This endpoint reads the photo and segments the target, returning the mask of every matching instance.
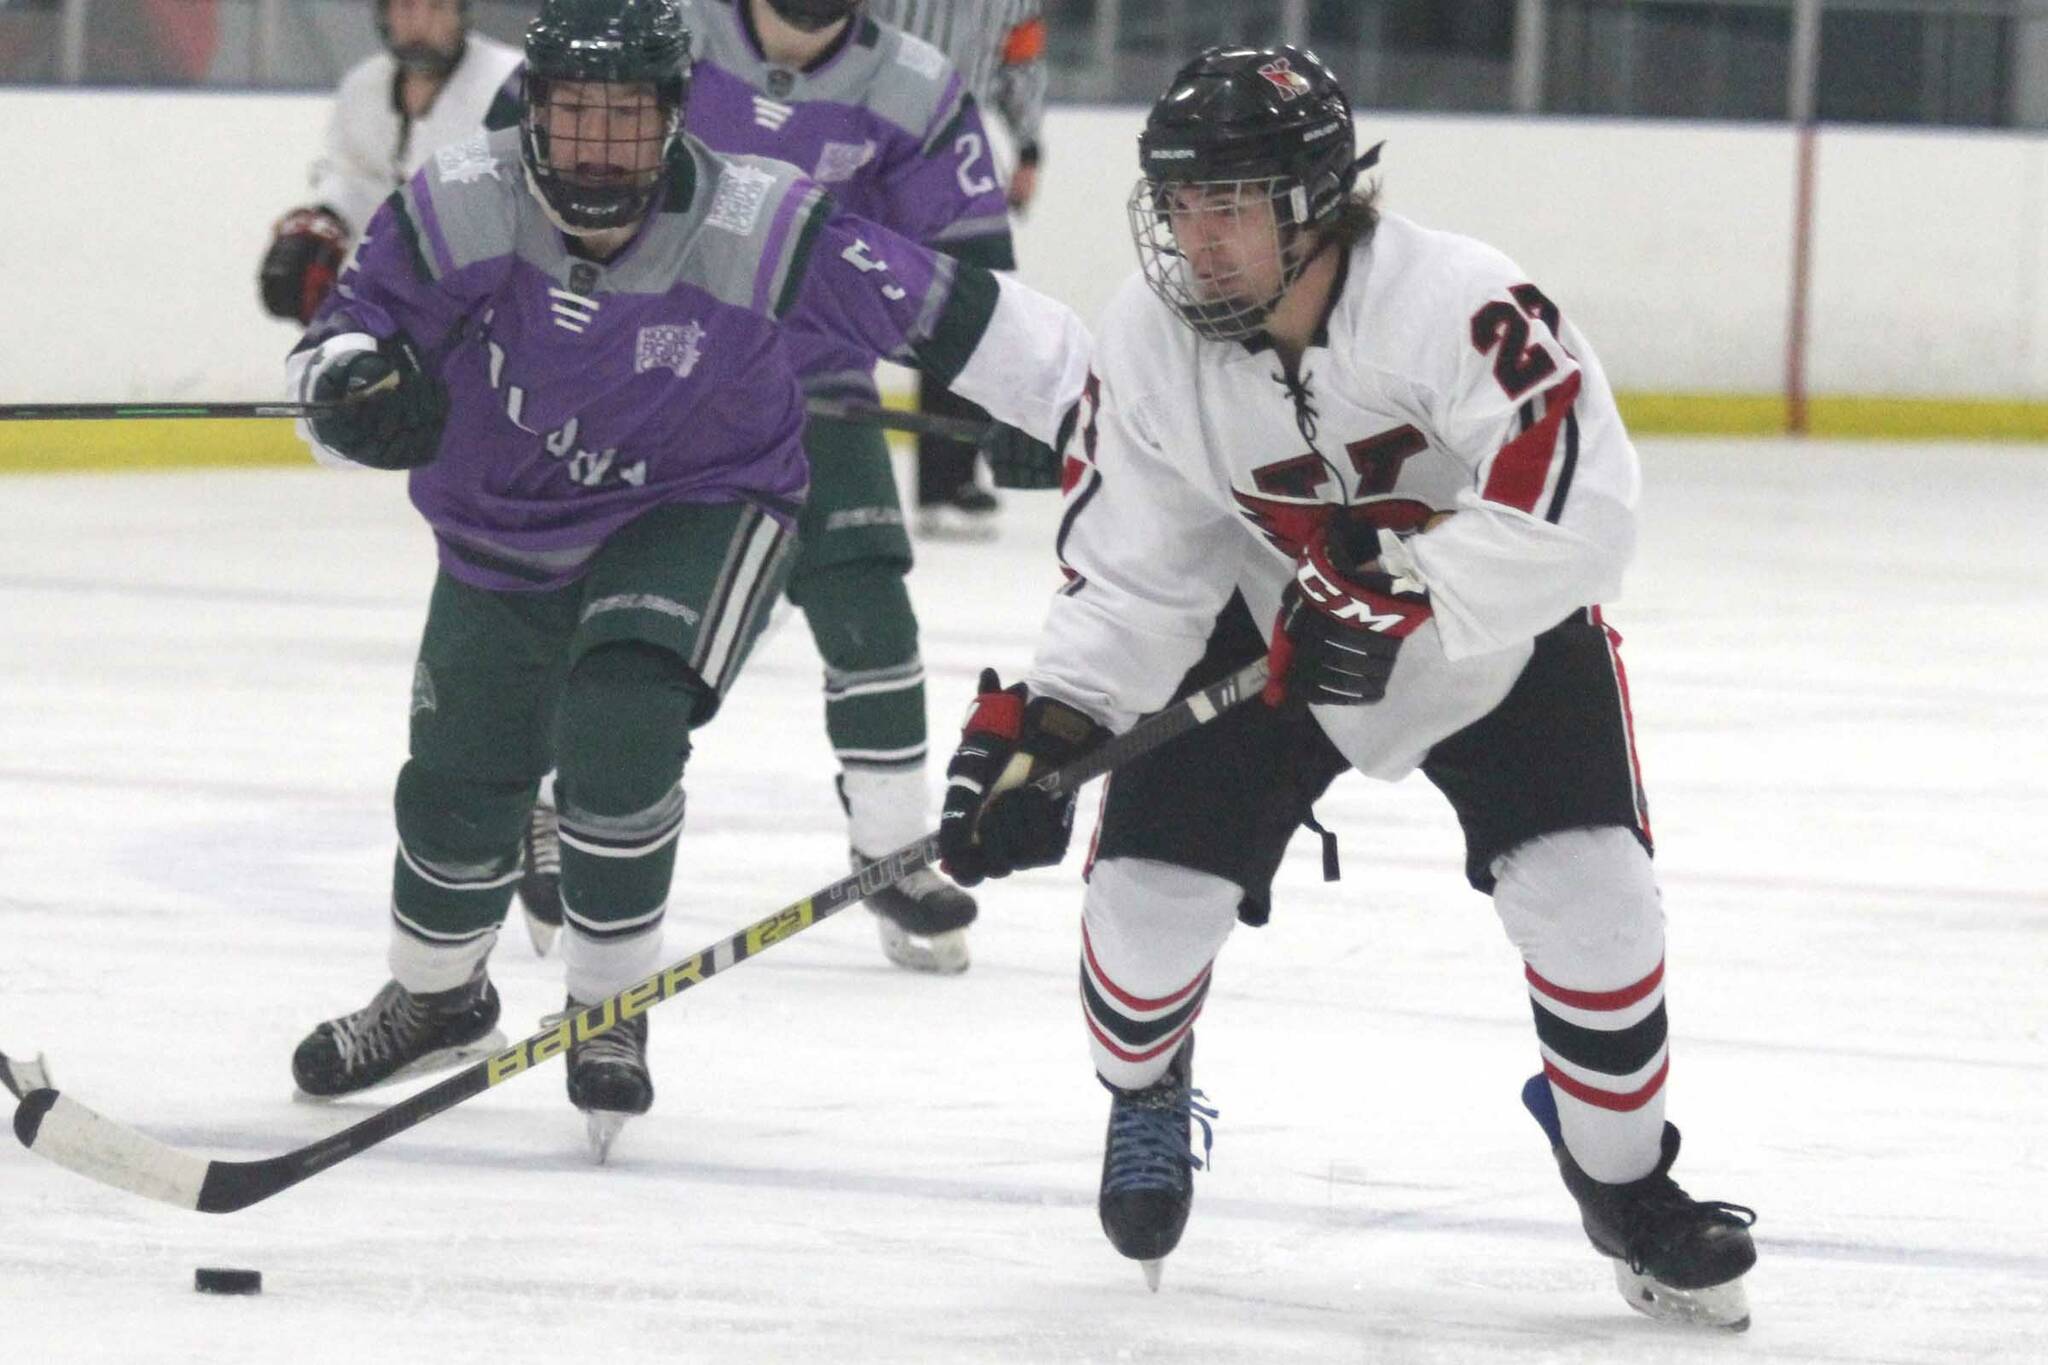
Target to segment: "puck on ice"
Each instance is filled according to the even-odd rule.
[[[261,1272],[254,1270],[229,1268],[203,1267],[195,1270],[194,1285],[198,1292],[215,1294],[248,1295],[261,1293],[262,1284]]]

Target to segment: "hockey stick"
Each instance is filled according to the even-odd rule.
[[[52,1084],[46,1060],[40,1053],[32,1062],[12,1059],[0,1053],[0,1088],[4,1088],[18,1100],[31,1091],[50,1088]]]
[[[36,404],[0,405],[0,421],[174,419],[286,419],[308,417],[342,405],[336,403],[274,402],[227,402],[179,404]],[[808,415],[921,435],[929,435],[975,445],[988,430],[990,423],[971,419],[893,410],[816,397],[805,402]]]
[[[19,1104],[14,1119],[15,1134],[31,1151],[90,1179],[187,1209],[213,1213],[233,1212],[257,1203],[567,1051],[573,1040],[593,1038],[831,916],[938,859],[938,835],[929,833],[610,997],[347,1128],[280,1156],[246,1161],[208,1160],[156,1140],[45,1087],[31,1091]],[[1263,658],[1223,680],[1164,709],[1075,762],[1037,779],[1032,785],[1052,795],[1064,794],[1210,720],[1260,691],[1268,674]]]

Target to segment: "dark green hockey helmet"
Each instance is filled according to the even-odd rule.
[[[637,224],[660,191],[669,155],[681,134],[691,72],[691,35],[674,0],[547,0],[526,31],[522,154],[530,186],[558,227],[577,235]]]

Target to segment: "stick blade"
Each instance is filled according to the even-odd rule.
[[[30,1091],[18,1106],[14,1119],[15,1136],[32,1152],[96,1182],[190,1210],[198,1210],[210,1162],[178,1150],[105,1117],[49,1088]]]

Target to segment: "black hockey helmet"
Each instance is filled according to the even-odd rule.
[[[669,156],[680,137],[692,66],[691,36],[675,0],[547,0],[526,30],[521,153],[530,186],[557,225],[573,234],[600,231],[638,223],[659,191]],[[602,162],[591,163],[587,141],[577,164],[560,164],[552,155],[549,120],[553,89],[559,82],[651,86],[660,114],[658,128],[628,140],[606,139],[598,144]],[[649,143],[658,143],[655,156],[646,155]]]
[[[460,22],[456,41],[452,49],[442,49],[418,42],[399,43],[395,41],[389,20],[390,0],[376,0],[376,20],[379,37],[386,49],[401,67],[444,78],[460,61],[465,52],[471,16],[469,0],[457,0],[456,8]]]
[[[1310,259],[1312,239],[1304,230],[1333,221],[1351,194],[1360,168],[1350,102],[1330,69],[1308,49],[1285,44],[1267,47],[1212,46],[1182,68],[1152,108],[1138,142],[1142,175],[1129,201],[1132,230],[1147,280],[1199,334],[1215,339],[1240,339],[1256,331]],[[1176,221],[1185,229],[1199,204],[1200,211],[1238,214],[1270,204],[1278,271],[1254,281],[1255,270],[1197,278],[1176,235]]]
[[[861,6],[864,0],[768,0],[769,6],[777,16],[794,27],[810,32],[818,32],[854,14]]]

